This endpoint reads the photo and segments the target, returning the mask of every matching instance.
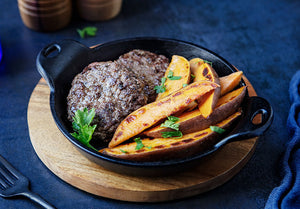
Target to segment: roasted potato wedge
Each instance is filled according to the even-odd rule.
[[[189,84],[190,82],[190,66],[188,60],[181,56],[175,55],[173,55],[170,63],[165,73],[164,79],[165,77],[165,90],[163,93],[159,93],[157,96],[156,101],[157,101],[180,89],[182,88],[184,84]]]
[[[146,105],[133,112],[126,117],[120,124],[117,129],[112,139],[109,144],[110,148],[115,146],[139,134],[146,129],[149,128],[163,119],[185,108],[193,101],[201,97],[217,88],[218,86],[217,84],[207,81],[202,81],[200,82],[195,82],[183,88],[182,88],[166,97],[162,98],[162,99]]]
[[[219,78],[217,74],[210,64],[206,63],[202,63],[201,65],[197,64],[195,65],[191,64],[191,72],[195,75],[194,82],[204,80],[213,82],[217,84],[220,84]],[[207,95],[206,98],[202,98],[201,100],[197,100],[199,109],[202,114],[204,117],[208,117],[213,111],[215,107],[220,96],[220,86],[218,89],[217,87],[213,93],[214,94]],[[200,60],[198,63],[201,62]]]
[[[200,73],[199,72],[197,69],[203,64],[204,64],[204,63],[203,59],[199,58],[194,58],[189,61],[191,70],[191,74],[193,74],[196,78],[196,74]]]
[[[246,87],[244,86],[236,90],[229,93],[225,95],[219,99],[216,107],[212,114],[207,118],[203,117],[200,111],[196,109],[190,112],[186,112],[181,115],[177,116],[180,120],[176,123],[179,123],[179,130],[184,134],[190,133],[202,130],[225,119],[230,115],[237,111],[241,104],[246,94]],[[164,127],[160,127],[160,125],[154,127],[143,132],[143,135],[150,137],[161,137],[161,132],[172,131],[172,129]]]
[[[238,85],[241,80],[243,73],[242,71],[239,71],[235,72],[223,77],[220,77],[221,96],[224,95],[229,92],[233,90]]]
[[[173,159],[187,157],[206,150],[210,147],[217,143],[222,135],[213,131],[210,128],[197,132],[185,135],[181,138],[160,138],[150,139],[148,138],[140,140],[144,146],[140,149],[136,150],[137,143],[133,142],[117,146],[113,148],[106,148],[100,151],[101,152],[113,157],[136,161],[151,161]],[[237,112],[232,115],[226,119],[216,125],[217,126],[225,130],[230,128],[234,122],[238,119],[242,112]]]

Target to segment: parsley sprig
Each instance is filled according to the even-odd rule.
[[[127,152],[128,154],[128,151],[121,149],[120,150],[121,152],[126,154]]]
[[[203,62],[208,64],[211,65],[211,68],[213,64],[212,63],[212,62],[205,60],[203,60]]]
[[[97,31],[97,29],[98,28],[89,26],[87,27],[86,27],[82,29],[77,29],[77,31],[81,38],[84,39],[86,35],[89,36],[95,36]]]
[[[166,91],[166,88],[165,83],[167,78],[171,80],[179,80],[183,77],[181,76],[176,76],[172,75],[175,73],[173,71],[169,71],[167,77],[162,77],[161,81],[161,85],[160,86],[156,86],[155,85],[154,90],[156,90],[157,95],[158,93],[162,93]]]
[[[210,126],[210,129],[215,132],[221,134],[225,132],[226,130],[217,126]]]
[[[168,132],[162,132],[162,137],[165,138],[181,138],[183,135],[181,131],[170,131]]]
[[[173,129],[178,131],[179,129],[179,124],[175,122],[179,121],[179,118],[174,116],[168,116],[167,118],[169,119],[167,120],[159,126],[164,127],[165,127]]]
[[[174,131],[162,132],[162,137],[164,138],[168,138],[172,137],[181,138],[183,135],[181,131],[179,131],[179,124],[175,122],[178,122],[179,120],[179,118],[174,116],[169,116],[166,118],[168,118],[165,122],[161,124],[161,127],[165,127],[170,128],[174,130],[176,131]]]
[[[92,125],[90,125],[95,115],[95,110],[94,108],[89,111],[88,111],[87,107],[86,109],[85,107],[83,111],[79,110],[76,111],[74,116],[73,119],[72,125],[73,129],[75,132],[70,134],[72,135],[72,136],[88,147],[98,151],[98,150],[91,145],[90,146],[90,142],[92,138],[92,136],[96,127],[96,125],[90,126]]]
[[[157,95],[158,93],[162,93],[166,91],[166,86],[165,85],[166,79],[167,78],[163,77],[161,79],[161,85],[160,86],[156,86],[155,85],[154,90],[156,90]]]
[[[137,144],[135,148],[135,150],[139,150],[143,148],[144,147],[148,148],[149,149],[153,148],[149,146],[145,146],[142,142],[141,138],[139,137],[137,138],[134,139],[134,140]]]
[[[213,63],[210,61],[202,59],[200,59],[197,63],[201,62],[202,61],[205,63],[210,64],[212,68]]]
[[[179,80],[183,77],[181,76],[173,76],[174,72],[170,70],[167,76],[170,80]]]

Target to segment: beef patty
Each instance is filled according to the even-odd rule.
[[[145,82],[145,91],[147,95],[148,93],[149,98],[149,102],[153,102],[156,98],[156,94],[154,88],[155,86],[160,85],[161,79],[164,75],[167,68],[169,64],[169,59],[162,55],[157,55],[157,54],[142,50],[138,50],[133,50],[125,54],[120,56],[117,62],[133,71],[139,78]]]
[[[135,50],[123,55],[117,61],[95,62],[90,64],[72,80],[72,85],[67,98],[67,106],[68,118],[71,122],[75,113],[78,109],[83,110],[86,106],[89,110],[95,108],[96,114],[93,123],[98,125],[93,135],[93,139],[109,142],[120,122],[129,114],[135,110],[154,100],[156,95],[153,89],[155,85],[160,85],[160,81],[169,63],[166,57],[149,52],[140,50]]]

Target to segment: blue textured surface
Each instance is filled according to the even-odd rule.
[[[165,0],[125,0],[120,15],[109,21],[96,23],[83,21],[75,16],[69,26],[59,31],[52,33],[40,33],[29,29],[24,26],[20,17],[16,1],[6,0],[1,0],[0,13],[0,34],[3,53],[3,57],[0,68],[0,153],[31,180],[31,188],[58,208],[237,208],[264,208],[271,191],[280,184],[283,174],[281,161],[289,140],[286,123],[290,106],[288,91],[290,81],[293,75],[300,67],[300,26],[300,2],[296,0],[240,0],[222,1],[212,0],[208,1],[180,0],[169,1]],[[154,204],[130,203],[103,198],[91,195],[76,189],[60,180],[43,165],[35,153],[30,142],[27,124],[27,105],[32,91],[40,78],[35,66],[36,55],[45,45],[53,41],[68,38],[78,40],[89,46],[108,41],[135,36],[156,36],[179,39],[195,43],[216,52],[238,68],[243,71],[255,88],[258,94],[269,100],[274,109],[275,115],[273,124],[265,136],[261,137],[256,150],[250,161],[235,177],[225,184],[209,192],[186,199],[164,203]],[[25,199],[10,200],[0,198],[0,208],[34,208],[36,205]],[[81,40],[75,29],[91,25],[96,26],[98,30],[97,36]]]
[[[287,128],[289,135],[290,139],[287,145],[285,153],[283,159],[283,163],[284,177],[281,184],[273,190],[268,200],[266,205],[266,209],[271,209],[276,208],[280,206],[283,208],[300,208],[300,122],[300,97],[299,93],[300,81],[300,69],[293,77],[290,83],[289,94],[292,105],[289,114],[287,124]]]

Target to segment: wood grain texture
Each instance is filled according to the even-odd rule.
[[[49,99],[50,91],[44,79],[41,79],[35,88],[31,96],[28,107],[28,124],[31,142],[37,155],[46,166],[57,176],[61,179],[77,188],[96,195],[119,200],[138,202],[159,202],[178,199],[195,195],[211,190],[225,183],[241,170],[253,154],[258,138],[254,138],[239,142],[233,142],[211,156],[204,158],[198,166],[186,171],[172,176],[154,177],[138,177],[123,175],[109,171],[90,161],[78,152],[76,148],[64,137],[57,127],[54,121],[50,110]],[[257,95],[247,79],[243,77],[248,86],[249,96]]]

